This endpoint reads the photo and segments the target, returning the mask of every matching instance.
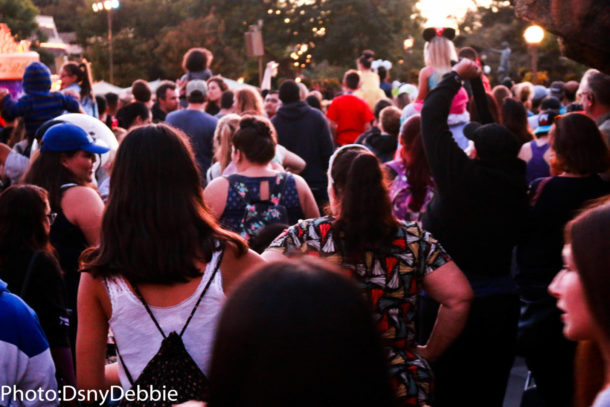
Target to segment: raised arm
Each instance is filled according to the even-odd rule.
[[[480,70],[473,61],[465,59],[454,66],[453,71],[445,75],[440,83],[429,93],[424,102],[421,115],[422,121],[422,136],[429,165],[438,189],[442,193],[454,187],[460,181],[471,164],[469,159],[452,138],[452,134],[447,123],[448,116],[453,98],[462,85],[462,79],[470,79],[480,74]]]

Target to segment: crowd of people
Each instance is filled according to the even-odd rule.
[[[123,399],[120,405],[299,406],[502,406],[514,357],[523,356],[535,382],[538,406],[610,407],[610,238],[610,75],[589,69],[580,82],[553,82],[549,88],[509,79],[492,87],[473,48],[454,49],[454,29],[425,29],[425,63],[417,84],[392,87],[388,81],[390,65],[366,49],[342,79],[342,91],[330,100],[290,78],[271,90],[268,71],[261,90],[248,86],[231,90],[222,76],[212,73],[212,53],[197,47],[184,54],[182,78],[162,81],[153,91],[144,80],[134,81],[129,95],[93,95],[88,65],[69,62],[60,69],[61,91],[52,93],[50,69],[38,61],[25,67],[22,96],[16,100],[0,88],[0,109],[5,125],[0,142],[0,385],[16,389],[54,391],[70,385],[82,390],[174,389],[177,398],[155,402]],[[92,396],[76,401],[39,395],[32,401],[2,389],[0,405],[116,405]]]

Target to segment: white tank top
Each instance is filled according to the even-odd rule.
[[[112,313],[109,323],[122,358],[135,382],[147,364],[159,350],[163,338],[142,303],[130,289],[123,278],[105,280],[104,282],[112,307]],[[216,274],[182,337],[186,349],[197,365],[207,376],[215,331],[222,307],[226,298],[222,286],[222,277],[220,269]],[[215,268],[221,252],[217,250],[207,265],[200,283],[192,295],[177,305],[166,307],[148,306],[166,335],[175,330],[179,334],[182,329]],[[119,362],[119,375],[122,387],[127,390],[132,387],[125,372],[123,364]]]

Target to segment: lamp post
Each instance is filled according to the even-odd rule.
[[[107,15],[108,36],[109,52],[109,82],[114,84],[113,63],[113,58],[112,35],[112,11],[119,8],[120,2],[119,0],[105,0],[92,3],[92,8],[95,13],[100,12],[106,9]]]
[[[410,63],[409,58],[410,58],[411,50],[414,44],[414,38],[410,35],[409,35],[404,39],[403,44],[403,48],[405,52],[406,57],[405,58],[407,62],[407,66]]]
[[[525,30],[523,35],[525,40],[528,45],[528,48],[530,52],[531,64],[532,76],[532,80],[533,84],[537,84],[537,72],[538,50],[540,44],[544,37],[544,32],[542,28],[536,25],[532,25]]]

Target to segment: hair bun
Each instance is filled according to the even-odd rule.
[[[267,124],[263,120],[259,120],[255,117],[244,117],[240,122],[240,129],[252,129],[261,135],[268,137],[272,139],[271,130]]]

